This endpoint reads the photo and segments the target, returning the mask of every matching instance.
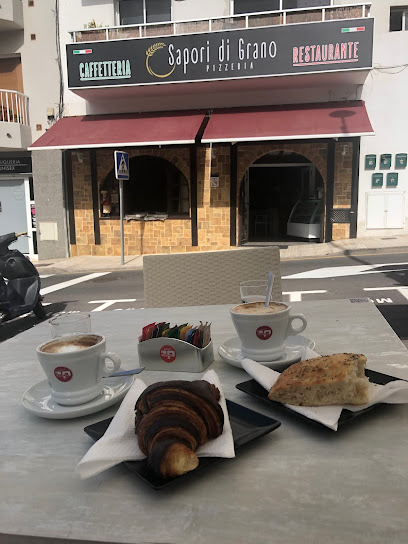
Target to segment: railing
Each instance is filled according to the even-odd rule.
[[[16,123],[29,126],[28,107],[28,97],[20,92],[8,90],[0,89],[0,122]]]
[[[320,22],[332,20],[365,18],[370,16],[371,3],[359,3],[355,4],[336,5],[314,8],[302,8],[226,16],[208,19],[199,19],[160,23],[150,23],[135,25],[129,25],[70,31],[73,43],[93,41],[103,41],[133,38],[139,38],[198,33],[205,33],[219,31],[293,24],[305,22]]]

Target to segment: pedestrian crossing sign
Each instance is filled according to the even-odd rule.
[[[129,180],[129,154],[125,152],[119,151],[114,151],[115,167],[115,175],[116,179],[121,180]]]

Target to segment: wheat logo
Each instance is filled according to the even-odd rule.
[[[159,50],[167,46],[163,42],[158,42],[149,47],[146,52],[146,68],[149,73],[153,76],[161,78],[165,78],[172,74],[175,68],[175,64],[169,73],[162,75],[155,73],[152,69],[149,64],[149,59]]]

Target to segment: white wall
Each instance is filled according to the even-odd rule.
[[[0,33],[0,57],[10,57],[21,56],[24,94],[29,97],[29,113],[31,132],[31,138],[27,139],[26,129],[21,142],[21,147],[26,147],[42,135],[48,127],[46,111],[48,107],[57,108],[59,99],[59,79],[56,49],[55,18],[55,0],[43,0],[35,2],[35,7],[28,7],[28,1],[23,1],[24,29],[15,31]],[[36,40],[31,40],[31,34],[36,34]],[[36,125],[42,125],[42,130],[36,130]]]
[[[394,170],[395,154],[400,153],[408,153],[407,103],[408,81],[408,68],[404,68],[408,63],[408,31],[389,32],[389,14],[390,6],[407,5],[407,0],[373,0],[371,14],[375,17],[373,70],[367,79],[363,89],[362,98],[366,103],[367,110],[376,135],[374,136],[362,137],[359,184],[358,227],[357,236],[368,236],[400,234],[408,231],[408,223],[407,219],[408,211],[407,193],[408,187],[408,169]],[[366,208],[367,194],[381,192],[385,194],[394,193],[402,193],[401,198],[404,198],[405,222],[403,229],[366,229]],[[379,156],[384,153],[392,153],[392,165],[390,170],[382,170],[378,169]],[[386,188],[386,172],[399,172],[398,188]],[[383,188],[371,189],[372,172],[376,173],[383,172],[384,182]],[[365,169],[365,157],[368,153],[377,155],[377,167],[375,171]]]
[[[26,0],[23,2],[24,16],[24,43],[21,49],[22,68],[23,76],[24,92],[29,98],[30,123],[33,141],[39,138],[50,125],[47,118],[47,108],[54,108],[57,115],[59,99],[59,73],[57,60],[55,20],[55,0],[46,0],[36,1],[33,7],[29,7]],[[36,34],[36,40],[31,41],[30,34]],[[43,130],[37,130],[35,125],[41,125]]]
[[[66,44],[72,43],[70,31],[79,30],[83,30],[88,23],[94,20],[98,26],[116,26],[114,0],[60,0],[60,24],[61,50],[65,92],[64,95],[64,116],[84,115],[87,111],[87,106],[86,101],[67,89],[67,73]]]

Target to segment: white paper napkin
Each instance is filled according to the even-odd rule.
[[[124,461],[135,461],[144,459],[145,455],[140,450],[134,430],[135,413],[134,409],[136,402],[140,395],[147,386],[142,380],[137,379],[122,402],[119,409],[105,433],[87,452],[76,468],[82,479],[90,477],[110,468]],[[219,401],[224,413],[224,427],[223,432],[218,438],[210,440],[199,448],[196,453],[200,457],[220,457],[231,458],[235,457],[234,442],[225,399],[218,376],[213,369],[203,375],[202,379],[214,384],[220,391],[221,396]]]
[[[370,398],[370,403],[358,406],[352,405],[346,405],[314,407],[305,407],[290,405],[286,405],[292,410],[324,425],[334,430],[338,430],[338,423],[342,410],[359,411],[377,403],[388,403],[393,404],[408,403],[408,382],[401,380],[397,380],[385,385],[380,385],[371,383]],[[244,358],[241,363],[244,370],[262,386],[265,390],[269,391],[281,374],[250,359]],[[315,352],[307,347],[304,358],[304,360],[320,356]]]

